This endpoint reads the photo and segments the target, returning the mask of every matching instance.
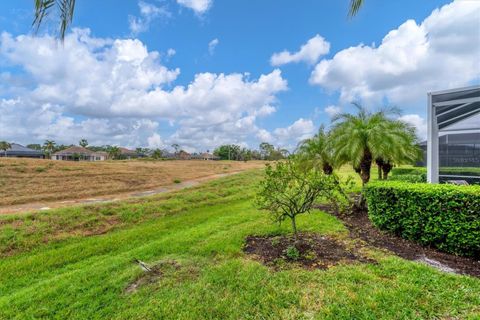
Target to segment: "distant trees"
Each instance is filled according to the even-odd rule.
[[[11,148],[11,144],[8,142],[4,141],[0,141],[0,150],[3,150],[4,151],[4,155],[6,158],[7,154],[7,150]]]
[[[230,145],[222,145],[215,149],[213,153],[214,155],[218,157],[222,160],[240,160],[241,156],[241,147],[238,145],[232,144],[228,144]]]
[[[38,151],[42,150],[42,146],[39,144],[27,144],[26,147],[34,150],[40,150]]]
[[[288,157],[289,151],[285,149],[280,148],[276,148],[272,145],[267,143],[263,143],[259,145],[259,150],[255,150],[242,147],[238,145],[232,144],[221,145],[214,150],[213,154],[218,157],[222,160],[235,160],[239,161],[260,160],[279,160]]]
[[[154,159],[161,159],[163,155],[163,153],[161,149],[156,149],[152,151],[151,157]]]
[[[86,139],[82,139],[79,141],[79,145],[84,148],[86,148],[88,145],[88,141]]]

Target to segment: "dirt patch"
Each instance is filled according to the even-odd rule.
[[[177,270],[181,267],[179,263],[174,260],[169,260],[167,261],[163,261],[157,264],[148,267],[149,271],[142,268],[143,272],[133,281],[125,288],[124,292],[128,294],[136,292],[141,287],[156,283],[163,277],[166,272],[173,270]]]
[[[358,238],[366,242],[370,245],[382,249],[386,249],[405,259],[422,262],[443,271],[480,277],[480,261],[472,258],[462,257],[442,252],[432,248],[422,246],[416,243],[382,231],[373,226],[366,211],[357,210],[353,213],[348,215],[336,214],[329,205],[318,205],[317,208],[336,216],[343,221],[345,225],[348,229],[352,238]]]
[[[245,253],[252,255],[266,265],[278,270],[289,264],[298,265],[308,269],[327,269],[332,266],[339,264],[345,264],[358,262],[369,263],[376,262],[361,255],[356,248],[349,249],[342,243],[332,238],[312,233],[300,233],[296,242],[292,236],[250,236],[246,238],[246,242],[243,249]]]

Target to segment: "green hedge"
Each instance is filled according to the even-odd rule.
[[[388,178],[389,181],[401,181],[415,183],[424,183],[427,181],[426,174],[417,174],[419,175],[411,174],[405,174],[401,175],[394,175]]]
[[[480,257],[480,186],[464,186],[400,182],[401,181],[369,182],[365,191],[369,217],[373,224],[380,228],[398,235],[404,238],[416,241],[424,245],[435,247],[441,250],[459,255]]]
[[[396,167],[391,170],[391,174],[394,175],[418,175],[425,174],[427,173],[427,169],[424,167]]]
[[[480,175],[480,168],[470,167],[441,167],[439,170],[440,174],[451,175],[459,175],[476,176]],[[396,176],[401,175],[419,175],[428,173],[426,167],[398,167],[392,169],[391,173]]]

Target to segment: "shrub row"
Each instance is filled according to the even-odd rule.
[[[451,175],[462,175],[473,176],[480,175],[480,168],[470,167],[440,167],[440,174]],[[426,174],[427,170],[425,167],[398,167],[391,170],[392,175],[417,175]]]
[[[393,175],[387,180],[394,181],[401,181],[415,183],[424,183],[427,181],[427,177],[426,174],[417,174],[419,175],[411,174],[404,174],[402,175]]]
[[[386,181],[380,182],[368,183],[365,193],[367,202],[369,218],[375,226],[398,235],[406,239],[413,240],[423,245],[435,247],[443,251],[466,256],[480,257],[480,186],[462,186],[439,184],[410,183],[397,181]]]
[[[427,173],[427,169],[424,167],[396,167],[391,170],[391,174],[394,175],[418,175],[425,174]]]

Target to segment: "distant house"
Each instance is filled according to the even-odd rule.
[[[182,160],[190,160],[191,158],[191,154],[183,150],[181,150],[180,152],[179,150],[177,157]]]
[[[52,160],[76,161],[102,161],[107,160],[108,156],[106,152],[101,151],[95,152],[85,148],[77,146],[73,146],[66,149],[53,153],[51,157]]]
[[[206,152],[201,154],[200,155],[200,159],[205,160],[219,160],[220,158],[212,154]]]
[[[19,144],[13,143],[11,143],[11,148],[6,150],[6,152],[2,150],[0,150],[0,157],[5,157],[26,158],[39,158],[43,159],[44,158],[44,154],[42,151],[38,150],[31,149]]]
[[[120,158],[123,159],[130,159],[137,158],[140,156],[136,151],[128,149],[123,147],[119,147],[120,153]]]

